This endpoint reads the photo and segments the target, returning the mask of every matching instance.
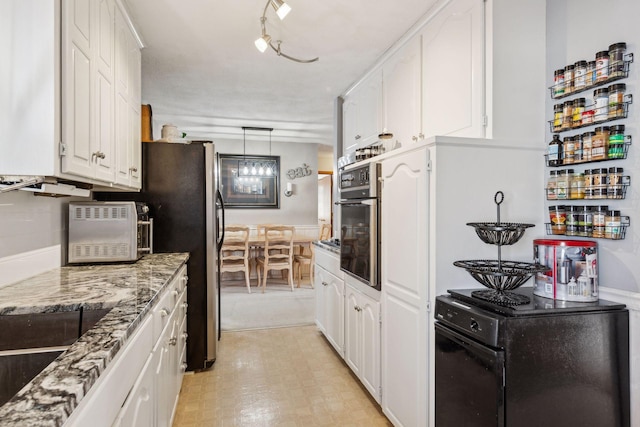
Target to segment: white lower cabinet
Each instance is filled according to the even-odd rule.
[[[374,299],[364,294],[348,284],[345,287],[346,296],[345,313],[345,361],[378,403],[380,403],[380,325],[380,303]]]
[[[168,427],[172,425],[185,368],[186,316],[187,311],[186,298],[187,271],[184,265],[179,273],[165,289],[156,305],[138,328],[134,335],[124,346],[66,422],[65,426],[80,426],[156,427]]]
[[[339,269],[339,261],[336,255],[316,247],[316,265],[314,269],[314,286],[316,293],[316,323],[318,327],[339,354],[344,357],[344,282],[342,278],[342,274]]]

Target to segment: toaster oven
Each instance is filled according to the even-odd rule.
[[[153,221],[148,214],[148,207],[145,203],[137,202],[71,202],[69,206],[68,235],[68,263],[88,263],[136,261],[146,253],[152,253],[153,241]]]

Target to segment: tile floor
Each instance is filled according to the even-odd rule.
[[[223,332],[217,359],[213,367],[206,371],[185,376],[180,395],[173,427],[227,426],[242,427],[248,426],[282,427],[343,426],[392,426],[377,405],[315,326],[296,327],[230,332]]]

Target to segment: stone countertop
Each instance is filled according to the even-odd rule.
[[[338,246],[334,244],[328,244],[323,241],[314,241],[315,246],[333,253],[339,255],[340,253],[340,246]]]
[[[83,309],[112,309],[95,326],[84,334],[0,409],[0,426],[61,426],[77,406],[158,300],[159,291],[173,279],[190,256],[186,253],[148,254],[135,263],[111,264],[61,267],[7,286],[0,289],[0,315],[46,313]]]

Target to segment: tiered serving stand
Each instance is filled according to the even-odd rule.
[[[494,200],[497,206],[497,222],[487,222],[467,223],[467,225],[474,227],[477,235],[484,243],[498,245],[498,260],[469,260],[455,261],[454,265],[465,269],[476,280],[489,289],[473,291],[472,295],[477,298],[501,305],[511,306],[530,303],[530,298],[518,293],[510,292],[522,285],[533,275],[539,272],[547,271],[549,267],[539,264],[514,261],[502,261],[501,256],[501,246],[506,245],[512,245],[519,241],[526,229],[535,226],[534,224],[500,222],[500,206],[504,200],[504,195],[502,191],[498,191],[494,196]]]

